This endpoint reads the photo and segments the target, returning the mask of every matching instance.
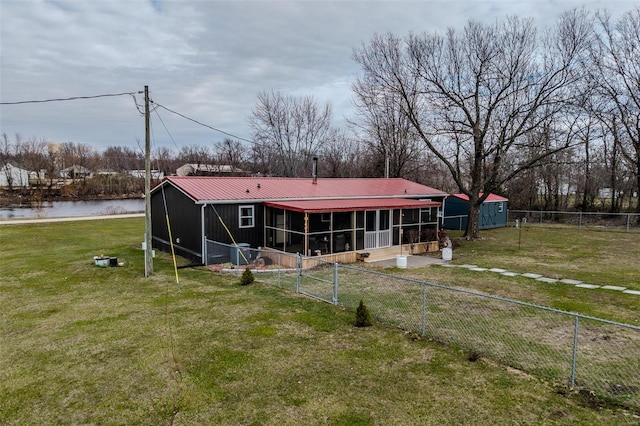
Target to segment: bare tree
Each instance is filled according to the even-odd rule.
[[[176,160],[173,155],[170,149],[166,147],[157,147],[152,154],[152,163],[156,169],[162,172],[166,175],[171,175],[169,174],[175,173],[177,167]]]
[[[343,130],[331,129],[328,133],[326,140],[319,154],[320,161],[318,175],[324,177],[358,177],[362,175],[360,160],[362,153],[362,145],[356,140],[350,139]]]
[[[101,153],[104,161],[103,164],[105,168],[116,172],[123,173],[133,170],[139,170],[144,168],[144,156],[142,152],[125,146],[110,146]]]
[[[200,166],[211,163],[211,154],[208,148],[206,147],[195,145],[189,146],[182,146],[178,154],[178,159],[183,163],[192,164],[196,165],[194,174],[200,173]]]
[[[273,160],[267,173],[290,177],[301,176],[309,172],[312,158],[322,147],[325,142],[330,126],[332,112],[329,105],[322,106],[311,96],[300,97],[286,96],[279,92],[261,92],[258,96],[257,103],[253,110],[250,119],[250,124],[254,131],[256,141],[260,146],[254,147],[254,151]]]
[[[372,153],[369,174],[375,176],[396,177],[409,177],[415,174],[420,165],[422,143],[413,130],[413,126],[408,118],[403,112],[402,105],[396,94],[386,92],[373,81],[365,77],[356,81],[353,86],[356,110],[360,119],[352,123],[360,130],[359,135],[364,146]]]
[[[362,66],[367,84],[375,85],[380,93],[399,101],[415,132],[433,154],[444,163],[461,191],[469,197],[469,218],[466,238],[478,238],[478,210],[487,196],[520,173],[537,165],[543,159],[567,148],[572,138],[565,137],[546,146],[540,145],[507,168],[505,158],[510,153],[521,150],[537,139],[527,137],[541,126],[551,122],[571,97],[571,85],[581,78],[579,60],[589,40],[591,27],[586,12],[572,11],[563,15],[554,30],[539,35],[531,20],[512,17],[501,23],[486,25],[471,20],[460,33],[451,28],[444,34],[409,35],[404,41],[393,35],[375,36],[369,44],[354,52],[354,59]]]
[[[7,182],[8,189],[11,191],[13,190],[14,178],[11,172],[11,162],[13,159],[13,145],[10,140],[7,134],[3,132],[2,139],[0,149],[0,164],[4,170]]]
[[[243,168],[247,159],[248,153],[246,147],[238,140],[227,138],[214,144],[213,154],[218,166],[226,165],[231,167],[231,173],[235,173]]]
[[[614,142],[611,146],[611,159],[615,161],[615,154],[619,152],[634,170],[636,191],[640,191],[640,60],[640,6],[622,15],[616,23],[612,23],[610,14],[606,12],[597,14],[598,27],[596,31],[596,42],[593,46],[591,59],[595,66],[593,80],[597,82],[597,91],[602,100],[601,107],[597,112],[599,117],[611,133]],[[619,163],[611,163],[611,173],[617,173],[614,169]],[[640,200],[636,204],[636,211],[640,214]],[[612,185],[616,181],[612,175]],[[616,200],[612,199],[612,209]],[[612,188],[614,198],[616,189]]]

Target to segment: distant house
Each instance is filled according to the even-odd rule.
[[[490,194],[480,207],[479,213],[479,229],[488,229],[507,226],[507,219],[508,199],[494,194]],[[451,194],[445,201],[443,224],[443,228],[450,229],[462,230],[466,229],[468,221],[469,203],[469,197],[463,194]]]
[[[0,188],[24,188],[29,186],[29,174],[28,170],[22,168],[11,162],[7,162],[0,165]]]
[[[73,165],[73,166],[60,170],[59,174],[60,178],[69,178],[74,179],[89,178],[93,176],[93,172],[89,169],[83,166],[79,165]]]
[[[150,171],[151,179],[154,180],[160,180],[164,178],[164,172],[160,170],[152,170]],[[145,178],[146,174],[146,170],[131,170],[127,173],[134,177],[141,178]]]
[[[447,194],[436,189],[403,179],[374,179],[239,177],[185,177],[174,176],[166,178],[151,191],[152,234],[154,247],[170,251],[170,233],[176,253],[204,264],[219,263],[224,254],[214,251],[217,243],[259,247],[311,256],[328,256],[332,261],[339,258],[341,262],[356,261],[356,252],[367,252],[437,239],[438,223],[442,201]],[[169,217],[172,229],[169,233],[165,215]]]
[[[189,163],[191,164],[185,164],[176,170],[176,176],[231,176],[246,175],[246,171],[230,165],[223,165],[201,164]]]

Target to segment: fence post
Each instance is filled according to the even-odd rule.
[[[422,288],[423,292],[422,297],[423,295],[422,308],[422,312],[421,331],[421,337],[425,337],[426,331],[426,287],[427,287],[425,283],[422,283]]]
[[[579,227],[581,230],[582,224],[582,212],[580,212],[579,215]]]
[[[277,265],[278,263],[277,272],[277,283],[280,288],[281,285],[281,270],[282,266],[281,261],[281,254],[279,253],[277,253]]]
[[[332,300],[334,305],[338,305],[338,296],[339,278],[339,274],[338,267],[339,269],[339,265],[336,261],[334,264],[333,294],[333,298]]]
[[[573,352],[572,361],[571,374],[570,383],[571,387],[575,387],[575,377],[577,360],[578,342],[579,320],[579,318],[576,314],[574,325],[574,333]]]
[[[296,278],[296,293],[300,293],[301,280],[302,276],[302,258],[300,253],[297,254],[296,263],[296,267],[297,271]]]
[[[631,230],[629,228],[630,226],[630,220],[631,214],[627,214],[627,220],[626,231],[627,233]]]

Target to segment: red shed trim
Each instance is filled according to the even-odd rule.
[[[508,201],[508,198],[503,197],[492,193],[490,193],[487,197],[485,201],[486,202],[495,202]],[[461,194],[451,194],[452,197],[458,198],[464,201],[469,201],[469,197],[467,195],[463,194],[459,193]],[[481,196],[484,194],[480,193],[479,195]]]

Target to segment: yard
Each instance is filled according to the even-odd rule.
[[[355,314],[269,285],[239,286],[238,277],[217,274],[203,268],[179,269],[180,284],[176,283],[170,258],[161,252],[155,261],[155,275],[146,279],[140,243],[144,230],[143,219],[115,219],[106,221],[0,226],[0,291],[3,307],[0,317],[0,424],[334,424],[638,424],[640,414],[602,403],[592,398],[485,359],[473,360],[467,352],[381,325],[362,329],[351,327]],[[613,293],[595,293],[518,280],[496,279],[457,269],[431,268],[427,271],[406,271],[402,273],[452,282],[456,285],[544,304],[575,307],[589,314],[626,322],[638,320],[639,297],[624,299]],[[565,274],[563,245],[573,237],[554,235],[545,251],[531,229],[522,239],[519,250],[510,229],[485,232],[486,241],[468,243],[454,252],[454,261]],[[572,245],[573,265],[584,265],[569,271],[572,278],[638,286],[638,265],[631,259],[640,252],[639,237],[616,234],[616,240],[606,245],[613,237],[605,236],[587,244],[609,259],[597,266],[590,250]],[[122,267],[98,268],[93,263],[93,255],[117,256]],[[625,247],[621,252],[611,252],[612,247]]]

